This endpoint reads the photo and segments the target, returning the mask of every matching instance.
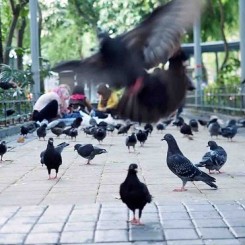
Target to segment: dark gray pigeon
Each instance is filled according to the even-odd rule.
[[[183,134],[183,135],[189,137],[187,138],[191,140],[193,139],[192,135],[193,136],[192,130],[190,125],[189,125],[185,123],[180,127],[180,133]]]
[[[219,123],[218,122],[218,118],[213,118],[215,119],[210,120],[207,125],[208,129],[209,132],[211,137],[215,136],[218,137],[220,135],[221,131],[221,127]]]
[[[59,168],[62,163],[62,160],[61,153],[54,148],[54,146],[53,142],[54,142],[53,138],[49,138],[46,150],[44,152],[43,157],[43,161],[47,168],[49,176],[49,179],[56,179],[57,177],[58,172]],[[51,178],[51,170],[55,168],[56,174],[54,178]]]
[[[190,160],[186,158],[180,150],[174,137],[170,134],[166,134],[162,140],[166,140],[166,141],[168,145],[167,160],[167,164],[170,170],[182,180],[183,184],[181,188],[180,189],[176,189],[173,191],[186,191],[185,186],[188,181],[202,181],[211,187],[217,189],[218,187],[213,183],[217,180],[211,176],[200,170],[190,162]]]
[[[221,128],[221,135],[229,140],[231,140],[232,142],[233,137],[237,134],[238,130],[238,127],[236,123],[236,120],[232,119],[234,120],[230,120],[227,126],[223,128]]]
[[[137,176],[138,166],[137,164],[130,164],[129,167],[127,176],[124,182],[120,185],[120,189],[119,191],[122,202],[125,203],[130,210],[133,211],[133,218],[130,222],[135,225],[141,225],[140,219],[142,214],[143,209],[146,204],[151,202],[152,198],[152,197],[146,185],[139,180]],[[136,219],[135,214],[136,209],[139,209],[139,214],[138,219]]]
[[[37,135],[40,141],[40,138],[43,138],[44,139],[44,141],[47,134],[47,124],[45,123],[43,124],[38,128],[36,132],[37,132]]]
[[[142,147],[147,139],[148,135],[145,131],[139,130],[136,134],[137,139],[140,143],[140,144]]]
[[[2,163],[2,159],[3,155],[7,152],[7,148],[6,141],[2,141],[0,144],[0,154],[1,158],[0,160]]]
[[[77,151],[80,156],[88,160],[87,164],[90,164],[90,161],[97,155],[103,154],[108,152],[104,149],[94,146],[91,144],[75,144],[74,149],[74,151]]]
[[[135,146],[137,142],[137,139],[135,133],[133,133],[129,136],[127,136],[126,141],[126,146],[128,147],[129,153],[130,151],[130,147],[134,147],[133,148],[135,152]]]
[[[195,119],[190,119],[189,124],[193,132],[198,132],[198,121]]]
[[[102,127],[98,127],[93,133],[93,137],[98,140],[99,143],[103,142],[103,141],[105,138],[107,134],[106,131],[106,129]]]
[[[61,154],[64,148],[70,145],[68,144],[70,143],[63,142],[59,144],[55,147],[55,150],[59,152]],[[43,167],[44,161],[43,157],[45,152],[45,151],[42,151],[40,154],[40,161]]]
[[[212,169],[218,171],[218,173],[221,173],[220,170],[223,166],[227,160],[227,154],[225,150],[220,146],[219,147],[215,141],[209,141],[208,143],[208,147],[210,147],[210,151],[206,153],[205,154],[202,158],[202,160],[197,164],[195,164],[195,166],[200,167],[204,167],[208,169],[209,171],[210,174]]]

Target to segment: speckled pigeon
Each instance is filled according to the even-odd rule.
[[[208,147],[210,147],[210,151],[206,153],[205,154],[202,158],[202,160],[197,164],[195,164],[195,166],[200,167],[204,167],[208,169],[210,174],[211,172],[211,170],[215,170],[221,173],[220,170],[223,166],[227,160],[227,154],[225,150],[220,146],[219,147],[215,141],[209,141],[208,143]]]
[[[167,160],[167,164],[170,170],[182,180],[183,184],[181,188],[180,189],[176,189],[173,191],[186,191],[185,186],[188,181],[202,181],[211,187],[217,189],[218,187],[212,182],[216,182],[216,179],[213,177],[200,170],[190,162],[190,160],[186,158],[180,150],[174,137],[170,134],[166,134],[162,140],[166,140],[166,141],[168,145]]]

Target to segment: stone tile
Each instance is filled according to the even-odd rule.
[[[218,212],[212,211],[213,212],[209,211],[205,211],[207,212],[191,212],[190,215],[193,219],[217,219],[221,218],[221,217]]]
[[[97,224],[97,229],[100,230],[107,230],[114,229],[114,230],[121,229],[125,229],[125,231],[128,227],[128,222],[125,220],[99,220]]]
[[[174,241],[169,241],[168,240],[167,245],[204,245],[204,242],[201,240],[185,240],[179,241],[181,240],[178,240]]]
[[[164,229],[165,236],[167,240],[194,240],[199,239],[199,238],[195,230],[196,229]]]
[[[204,240],[205,244],[206,245],[243,245],[236,239],[217,239],[213,240]]]
[[[16,233],[28,233],[31,229],[33,225],[31,224],[7,224],[3,226],[0,230],[0,234],[3,233],[12,233],[14,231]]]
[[[159,241],[164,240],[164,237],[162,229],[160,225],[156,223],[150,223],[152,224],[147,224],[143,226],[131,226],[131,227],[129,231],[129,237],[130,241]]]
[[[232,229],[235,233],[235,236],[238,238],[245,238],[245,226],[241,227],[232,227]]]
[[[206,205],[200,204],[202,205],[188,205],[187,208],[189,212],[205,212],[216,211],[214,207],[210,204],[204,204]]]
[[[203,239],[231,239],[235,237],[231,233],[228,228],[219,228],[213,227],[215,228],[199,228],[199,230],[201,234]]]
[[[39,223],[35,225],[31,232],[34,233],[56,233],[61,232],[64,225],[64,223]]]
[[[115,230],[111,229],[113,230],[96,230],[95,235],[95,242],[127,242],[128,240],[128,231],[126,230]]]
[[[193,221],[196,227],[204,227],[208,228],[209,226],[209,228],[214,227],[227,227],[227,226],[223,220],[224,219],[218,218],[216,219],[194,219]]]
[[[59,237],[59,233],[30,233],[27,237],[25,244],[36,244],[37,242],[39,243],[52,244],[56,244],[58,241]]]
[[[191,221],[191,220],[184,219],[180,220],[174,220],[170,219],[172,220],[164,220],[162,223],[163,228],[168,229],[183,228],[190,229],[188,228],[194,229],[194,226],[192,222]]]
[[[65,243],[63,244],[70,243],[79,243],[77,244],[86,243],[91,243],[93,240],[93,231],[73,231],[71,232],[64,232],[61,234],[60,243]]]
[[[240,226],[245,226],[245,219],[237,218],[225,218],[225,220],[228,224],[228,225],[233,227]]]
[[[94,222],[87,221],[89,222],[76,222],[78,223],[72,222],[67,222],[64,228],[64,232],[78,231],[82,231],[93,230],[95,229],[96,224],[95,220]]]
[[[164,220],[171,220],[169,219],[174,220],[186,219],[190,219],[190,218],[187,212],[167,212],[165,213],[160,213],[161,219]]]
[[[17,234],[13,233],[10,233],[6,234],[1,234],[0,237],[0,244],[22,244],[24,240],[25,236],[25,234]]]

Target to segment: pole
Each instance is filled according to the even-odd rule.
[[[38,26],[37,15],[38,9],[37,0],[31,0],[29,1],[30,15],[30,26],[31,46],[31,53],[32,65],[31,67],[34,84],[32,87],[33,99],[35,101],[37,100],[40,95],[40,82],[39,63],[39,47],[38,30]]]
[[[244,95],[242,98],[243,98],[243,100],[242,107],[245,108],[245,0],[239,0],[239,14],[240,32],[240,44],[241,62],[241,90]]]
[[[200,106],[202,100],[201,99],[202,94],[201,93],[202,72],[202,63],[201,44],[201,30],[200,32],[201,27],[200,22],[200,18],[198,18],[194,24],[194,30],[193,28],[194,36],[194,51],[195,65],[195,69],[196,87],[195,102],[196,106]]]

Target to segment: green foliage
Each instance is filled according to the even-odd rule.
[[[23,71],[21,70],[15,69],[9,66],[9,65],[2,64],[0,65],[1,69],[0,78],[1,82],[8,82],[12,81],[16,83],[20,86],[22,87],[26,87],[28,85],[33,83],[32,76],[31,72],[29,68]]]

